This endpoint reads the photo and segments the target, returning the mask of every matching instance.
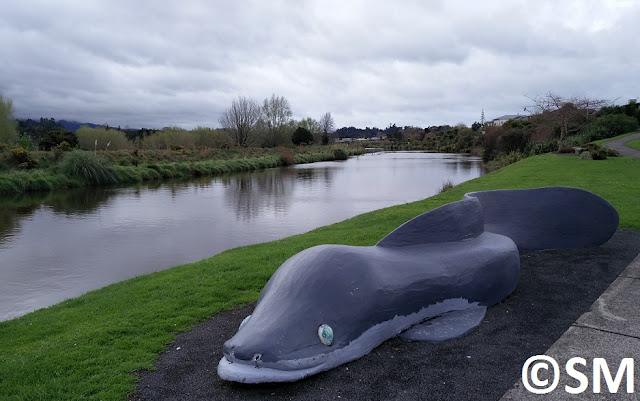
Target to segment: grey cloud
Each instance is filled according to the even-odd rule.
[[[18,116],[67,118],[129,126],[201,125],[216,126],[219,114],[239,95],[248,95],[260,100],[275,93],[290,100],[295,118],[316,117],[327,111],[333,112],[337,125],[371,126],[473,123],[484,107],[486,117],[517,112],[528,101],[524,95],[536,95],[551,90],[568,95],[581,93],[598,98],[640,97],[640,85],[631,72],[640,62],[635,46],[640,6],[608,2],[590,2],[577,9],[574,4],[546,1],[488,2],[356,1],[234,1],[153,1],[29,2],[10,0],[4,3],[0,21],[0,46],[8,56],[0,59],[0,92],[13,99]]]

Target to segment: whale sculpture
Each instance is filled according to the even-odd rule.
[[[563,187],[549,187],[524,190],[502,190],[467,193],[462,199],[427,212],[403,224],[372,247],[358,247],[339,245],[320,245],[302,251],[290,258],[275,272],[262,291],[253,313],[242,322],[238,331],[223,347],[223,357],[218,364],[218,375],[225,380],[250,383],[295,381],[362,357],[386,340],[399,335],[406,340],[443,341],[464,335],[482,322],[487,307],[500,302],[516,289],[519,272],[519,249],[575,248],[594,246],[604,243],[612,236],[618,226],[618,213],[606,200],[585,190]]]

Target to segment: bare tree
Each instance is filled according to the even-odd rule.
[[[323,133],[329,134],[333,132],[335,129],[335,125],[334,121],[330,112],[327,112],[321,117],[319,122],[321,126]]]
[[[335,125],[334,121],[330,112],[327,112],[321,117],[319,122],[322,130],[322,144],[325,145],[329,143],[329,134],[333,133],[335,129]]]
[[[558,151],[563,147],[563,140],[571,133],[575,132],[581,127],[588,123],[590,115],[602,107],[610,103],[606,100],[600,99],[592,99],[585,97],[578,97],[574,96],[567,98],[566,98],[550,92],[542,96],[528,97],[535,104],[527,107],[533,108],[533,117],[539,122],[541,127],[549,132],[554,132],[559,129]]]
[[[227,133],[234,144],[238,146],[248,146],[256,141],[256,124],[259,120],[261,111],[259,106],[253,99],[246,97],[239,97],[232,101],[232,106],[222,114],[219,120],[220,123]]]
[[[263,146],[270,147],[274,147],[283,144],[290,136],[288,131],[290,130],[289,123],[291,119],[292,113],[289,103],[286,98],[277,96],[273,93],[271,98],[264,99],[262,110],[262,121],[264,134],[262,140]]]

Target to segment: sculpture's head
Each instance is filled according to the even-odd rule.
[[[371,310],[376,308],[370,293],[371,279],[362,274],[367,262],[357,248],[340,246],[318,246],[299,253],[288,260],[277,270],[263,290],[253,313],[242,322],[238,331],[223,347],[224,358],[219,362],[218,373],[223,379],[250,383],[263,382],[292,381],[332,367],[353,359],[344,349],[371,327]]]

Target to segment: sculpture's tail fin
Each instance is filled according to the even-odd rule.
[[[504,235],[510,237],[521,250],[532,250],[558,248],[580,248],[600,245],[606,242],[616,231],[619,220],[618,213],[609,202],[597,195],[585,190],[566,187],[546,187],[542,188],[517,190],[498,190],[467,193],[463,199],[478,199],[481,203],[484,222],[484,230]]]

